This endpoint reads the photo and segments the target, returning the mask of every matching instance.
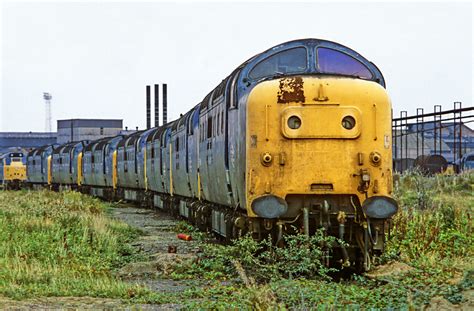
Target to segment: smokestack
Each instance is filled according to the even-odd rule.
[[[155,84],[154,87],[154,91],[155,101],[154,105],[155,110],[154,121],[155,121],[154,125],[155,127],[159,127],[159,84]]]
[[[167,124],[167,84],[163,83],[163,117],[163,125]]]
[[[149,85],[147,85],[146,88],[146,124],[148,130],[151,126],[151,89]]]

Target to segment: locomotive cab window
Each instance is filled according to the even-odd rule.
[[[286,50],[273,55],[265,59],[259,63],[250,71],[249,76],[252,79],[259,79],[265,77],[272,76],[276,74],[288,74],[301,73],[305,71],[307,67],[307,54],[306,49],[302,47],[299,47]]]
[[[358,60],[342,52],[327,48],[317,48],[317,67],[321,73],[334,74],[346,75],[347,76],[352,76],[363,79],[372,79],[373,75],[372,74],[367,67]]]
[[[229,109],[236,109],[237,107],[237,87],[236,89],[237,80],[240,75],[240,70],[236,72],[235,72],[233,77],[231,81],[231,83],[229,83],[228,90],[228,101],[229,99],[228,105]]]

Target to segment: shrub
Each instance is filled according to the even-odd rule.
[[[328,273],[335,270],[325,266],[324,262],[332,245],[336,244],[336,238],[327,236],[321,230],[311,237],[303,235],[289,235],[284,237],[285,247],[275,247],[270,239],[266,239],[259,242],[255,240],[249,235],[235,240],[229,245],[204,244],[202,253],[192,265],[177,266],[174,277],[179,278],[188,278],[198,274],[210,279],[221,278],[233,278],[243,274],[236,267],[236,263],[241,266],[244,272],[251,280],[262,281],[267,281],[271,279],[302,277],[328,279]]]

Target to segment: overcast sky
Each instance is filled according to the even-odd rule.
[[[453,101],[462,101],[464,106],[472,106],[473,77],[472,18],[473,9],[471,2],[417,3],[364,2],[350,3],[318,2],[312,3],[280,2],[276,3],[136,2],[35,2],[3,1],[1,7],[1,80],[0,131],[44,131],[44,103],[41,94],[46,91],[52,94],[53,130],[57,119],[76,118],[124,118],[124,126],[145,128],[145,84],[168,82],[169,120],[174,119],[197,103],[238,65],[255,54],[280,43],[294,39],[311,37],[331,40],[349,46],[376,64],[384,74],[395,113],[407,109],[410,115],[419,106],[431,112],[435,103],[451,109]]]

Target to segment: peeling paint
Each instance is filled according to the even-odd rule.
[[[256,148],[257,146],[257,135],[251,135],[251,146],[252,148]]]
[[[288,78],[284,78],[280,79],[279,90],[277,96],[277,102],[280,103],[300,102],[303,103],[305,102],[304,90],[303,85],[303,79],[300,77],[292,77]]]

